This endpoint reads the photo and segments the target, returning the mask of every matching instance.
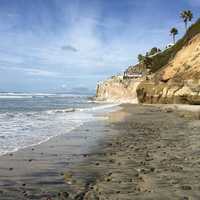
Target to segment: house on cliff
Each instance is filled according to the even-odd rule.
[[[145,76],[149,73],[148,69],[143,65],[140,63],[138,64],[133,66],[129,66],[124,72],[123,77],[123,79],[136,79],[141,78]]]
[[[123,77],[123,79],[134,79],[141,78],[143,75],[144,74],[136,72],[132,73],[129,73],[125,71]]]

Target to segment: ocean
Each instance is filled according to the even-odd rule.
[[[0,93],[0,155],[16,151],[20,149],[39,144],[48,140],[53,137],[58,135],[65,134],[86,122],[94,120],[98,120],[102,118],[101,115],[96,115],[100,112],[111,109],[116,104],[101,104],[90,101],[88,95],[66,94],[41,94],[21,93]]]

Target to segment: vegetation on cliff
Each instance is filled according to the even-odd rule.
[[[138,56],[138,58],[139,62],[145,66],[145,62],[141,62],[144,60],[147,60],[148,58],[148,63],[152,62],[150,66],[149,63],[147,68],[151,69],[150,70],[150,73],[154,73],[161,68],[166,65],[169,61],[173,59],[177,52],[190,41],[193,37],[199,33],[200,33],[200,19],[198,19],[196,23],[192,25],[187,30],[184,36],[179,40],[172,46],[169,48],[168,48],[161,52],[157,47],[158,51],[153,54],[151,54],[149,53],[144,56],[143,57],[140,53]],[[191,11],[184,11],[187,12],[189,17],[185,18],[184,22],[187,23],[192,20],[193,15],[192,15]],[[131,66],[131,68],[137,67],[138,65],[134,66]],[[173,34],[175,34],[176,36],[175,30],[173,30]],[[131,69],[128,70],[131,71]],[[156,48],[151,48],[154,49]]]
[[[200,40],[200,18],[196,23],[191,26],[186,33],[183,38],[178,41],[175,45],[161,53],[156,55],[152,58],[154,66],[153,70],[154,72],[150,78],[141,82],[137,89],[137,95],[139,102],[144,103],[173,103],[196,104],[200,105],[200,46],[199,48]]]
[[[199,33],[200,33],[200,19],[188,29],[186,33],[183,37],[182,39],[178,40],[176,44],[170,48],[169,48],[162,52],[158,54],[153,57],[152,56],[152,61],[151,72],[153,73],[160,69],[161,68],[165,65],[171,60],[173,59],[178,51],[180,51],[183,46],[187,45],[187,44],[193,37]]]

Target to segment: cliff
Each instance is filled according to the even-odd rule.
[[[167,104],[171,103],[190,104],[200,104],[200,21],[199,21],[191,27],[188,31],[184,37],[177,45],[179,46],[180,50],[175,53],[167,63],[167,64],[153,74],[152,79],[143,81],[138,87],[137,90],[137,94],[139,102],[144,103],[162,103]],[[193,35],[194,30],[198,30]],[[183,46],[180,48],[180,42]],[[178,47],[175,46],[174,49]]]
[[[130,102],[151,103],[173,104],[171,103],[190,104],[200,104],[200,19],[190,27],[182,39],[181,39],[173,46],[151,57],[151,65],[148,69],[141,63],[134,66],[130,66],[125,72],[126,74],[139,73],[143,75],[143,78],[137,79],[127,78],[129,79],[124,79],[118,75],[99,84],[97,87],[96,99],[113,102]],[[146,76],[148,73],[152,74]]]
[[[138,102],[137,99],[136,89],[139,84],[142,81],[139,79],[123,79],[123,77],[121,76],[113,76],[113,77],[105,81],[98,84],[97,87],[96,96],[96,100],[100,101],[115,102],[132,103],[136,103]]]

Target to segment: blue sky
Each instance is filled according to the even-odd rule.
[[[200,0],[170,0],[166,1],[162,0],[102,0],[0,0],[0,91],[19,91],[23,92],[34,91],[63,91],[81,87],[91,88],[95,88],[96,82],[112,75],[120,72],[130,65],[137,62],[137,54],[146,52],[149,49],[154,46],[162,48],[172,41],[169,32],[170,28],[174,26],[178,28],[180,33],[178,37],[181,37],[184,31],[184,25],[179,16],[181,10],[190,9],[194,12],[195,20],[199,17],[198,12],[200,8]]]

